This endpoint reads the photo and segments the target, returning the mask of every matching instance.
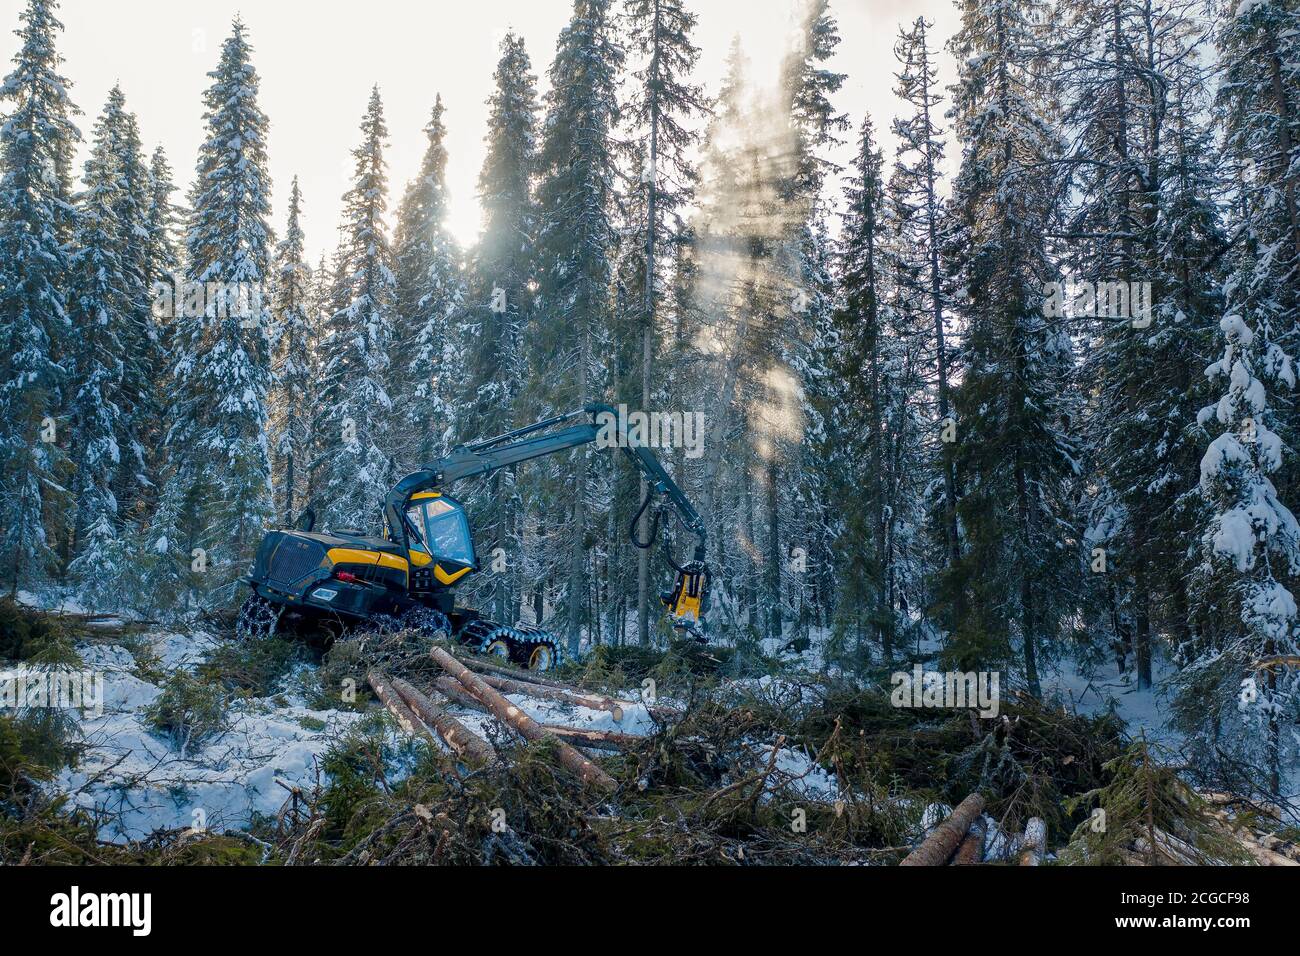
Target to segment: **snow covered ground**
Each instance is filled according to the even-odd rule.
[[[65,770],[51,786],[70,795],[71,803],[99,814],[102,838],[117,841],[142,838],[159,829],[202,826],[217,832],[248,827],[255,815],[275,816],[288,798],[288,787],[311,788],[316,782],[321,757],[338,735],[365,715],[353,711],[311,709],[293,690],[297,673],[284,680],[284,692],[268,698],[235,701],[230,705],[228,730],[184,756],[148,728],[144,713],[163,688],[139,676],[139,657],[148,658],[150,674],[195,668],[220,641],[207,633],[182,634],[160,631],[148,633],[135,648],[96,639],[82,644],[77,649],[86,667],[104,675],[104,703],[102,715],[77,714],[86,748],[76,770]],[[653,732],[656,724],[645,704],[627,704],[619,721],[608,711],[518,695],[508,695],[510,700],[539,722],[642,736]],[[801,749],[783,746],[776,754],[771,786],[787,785],[810,800],[829,801],[839,798],[838,782]],[[492,716],[451,706],[450,710],[470,729],[489,739],[501,739],[502,729]],[[748,692],[782,697],[807,691],[771,677],[749,682]],[[754,741],[750,747],[753,766],[762,768],[771,757],[771,742]],[[635,691],[619,695],[625,702],[638,700]]]
[[[104,677],[103,713],[86,715],[75,711],[86,747],[76,770],[65,770],[51,787],[69,795],[73,804],[98,813],[104,839],[139,839],[158,829],[201,826],[217,831],[246,828],[256,815],[275,816],[292,787],[310,788],[317,783],[321,758],[335,740],[365,715],[351,710],[312,709],[298,692],[303,664],[280,684],[282,692],[267,698],[233,701],[228,709],[228,729],[185,756],[154,734],[146,724],[145,710],[162,692],[160,675],[197,667],[221,640],[201,631],[182,633],[159,629],[119,644],[110,636],[88,638],[77,647],[84,665]],[[1089,671],[1074,662],[1064,661],[1044,675],[1044,692],[1081,713],[1100,713],[1113,707],[1134,734],[1143,729],[1149,737],[1175,747],[1182,741],[1167,725],[1161,685],[1172,668],[1157,660],[1155,689],[1138,690],[1129,675],[1118,676],[1109,661]],[[540,723],[640,735],[654,732],[655,723],[644,703],[626,705],[620,721],[607,711],[512,694],[511,701]],[[809,800],[832,801],[840,797],[838,782],[803,750],[785,746],[776,753],[772,786],[786,785]],[[813,684],[769,675],[730,683],[730,692],[787,705],[818,694]],[[502,730],[489,715],[453,707],[452,711],[468,727],[486,738],[502,739]],[[824,633],[814,633],[812,647],[791,660],[814,671],[823,660]],[[772,758],[772,741],[751,741],[749,763],[760,769]],[[927,660],[939,654],[939,641],[927,638],[916,650]],[[626,702],[639,700],[635,690],[620,695]],[[86,613],[82,607],[66,604],[63,612]],[[23,595],[24,603],[37,604],[35,596]]]
[[[97,811],[103,818],[101,837],[112,840],[144,837],[156,829],[199,826],[218,831],[247,827],[254,814],[275,815],[289,794],[278,782],[308,788],[315,782],[318,760],[338,733],[363,715],[345,711],[315,711],[300,705],[278,706],[270,700],[235,701],[229,709],[229,729],[194,752],[183,756],[150,732],[144,721],[145,710],[162,692],[161,688],[135,675],[136,658],[128,648],[114,644],[92,643],[78,649],[86,666],[104,674],[105,700],[101,716],[79,716],[85,749],[76,770],[65,770],[53,785],[70,796],[74,805]],[[147,646],[157,658],[150,666],[164,673],[195,666],[216,641],[210,635],[162,633],[147,636]]]
[[[1107,662],[1090,670],[1071,660],[1063,660],[1057,668],[1043,676],[1043,692],[1046,697],[1056,696],[1069,708],[1079,713],[1091,715],[1104,713],[1113,708],[1133,737],[1144,731],[1147,738],[1175,749],[1183,743],[1183,736],[1168,724],[1169,711],[1166,705],[1165,683],[1174,673],[1174,668],[1158,655],[1153,662],[1153,688],[1139,689],[1131,673],[1118,676],[1113,663]]]
[[[77,650],[86,669],[103,677],[103,706],[100,712],[67,711],[78,721],[84,748],[76,769],[65,769],[50,787],[68,795],[71,804],[94,812],[101,821],[100,837],[115,841],[144,838],[155,830],[199,826],[218,832],[247,827],[256,815],[275,816],[294,787],[310,788],[316,784],[321,757],[338,736],[366,715],[351,710],[312,710],[295,690],[300,672],[291,673],[282,683],[283,693],[265,698],[233,701],[228,708],[228,729],[184,756],[146,726],[146,710],[164,690],[140,674],[168,675],[182,669],[193,670],[220,643],[218,638],[202,631],[186,634],[158,629],[124,644],[92,638],[79,643]],[[639,735],[653,732],[655,724],[644,703],[625,707],[620,721],[607,711],[514,695],[509,699],[539,722]],[[468,727],[486,737],[498,732],[490,715],[450,709]],[[86,613],[84,608],[66,602],[57,609],[67,613]],[[23,594],[23,603],[39,605],[35,596]]]

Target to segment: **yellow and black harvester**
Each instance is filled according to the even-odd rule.
[[[383,536],[348,530],[314,531],[314,515],[309,508],[294,529],[268,531],[259,548],[251,574],[243,580],[253,591],[240,611],[239,630],[248,634],[297,620],[345,627],[387,622],[447,635],[478,652],[504,657],[531,669],[546,670],[560,663],[561,644],[550,632],[533,625],[494,622],[455,601],[455,585],[480,567],[469,522],[462,504],[446,492],[452,483],[591,443],[620,448],[646,480],[648,492],[632,522],[631,539],[638,548],[653,548],[660,523],[657,510],[650,539],[640,540],[635,529],[649,506],[671,504],[685,529],[696,537],[694,557],[682,566],[675,563],[667,546],[663,550],[676,575],[673,589],[660,595],[674,626],[701,640],[709,577],[705,559],[705,528],[699,514],[647,445],[628,432],[618,414],[607,405],[592,405],[473,444],[454,448],[450,454],[400,479],[382,503]]]

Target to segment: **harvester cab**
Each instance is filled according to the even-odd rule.
[[[620,448],[645,480],[648,492],[633,520],[630,535],[637,548],[653,548],[658,541],[663,507],[670,504],[683,528],[697,539],[693,558],[683,566],[674,562],[664,534],[664,553],[676,576],[672,589],[660,596],[674,627],[702,642],[708,590],[704,524],[692,505],[647,446],[629,436],[613,408],[595,404],[463,447],[401,479],[386,495],[382,511],[383,537],[347,530],[314,531],[315,515],[308,508],[295,529],[268,531],[260,547],[251,573],[245,580],[252,592],[241,611],[239,628],[245,633],[304,619],[349,625],[387,620],[452,636],[475,651],[504,657],[529,668],[548,669],[560,662],[560,643],[551,633],[536,625],[495,623],[455,601],[454,586],[480,567],[465,507],[445,490],[459,480],[485,475],[521,462],[606,439],[599,446]],[[651,536],[641,541],[636,532],[641,516],[655,504]]]
[[[413,495],[404,512],[406,531],[406,545],[411,577],[411,590],[428,591],[439,585],[450,586],[479,567],[468,519],[464,507],[456,500],[439,492],[424,491]],[[393,533],[385,517],[385,538],[400,543],[401,538]]]

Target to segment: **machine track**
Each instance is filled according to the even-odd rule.
[[[469,622],[462,628],[458,636],[461,641],[481,654],[503,657],[516,664],[531,670],[546,671],[559,666],[561,655],[559,642],[550,632],[534,626],[520,623],[511,626],[480,618]]]

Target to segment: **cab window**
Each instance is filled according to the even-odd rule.
[[[406,512],[411,522],[420,533],[421,541],[412,540],[412,546],[417,550],[425,551],[434,557],[468,565],[474,565],[474,552],[467,519],[461,506],[456,502],[445,497],[418,500],[412,503]]]

